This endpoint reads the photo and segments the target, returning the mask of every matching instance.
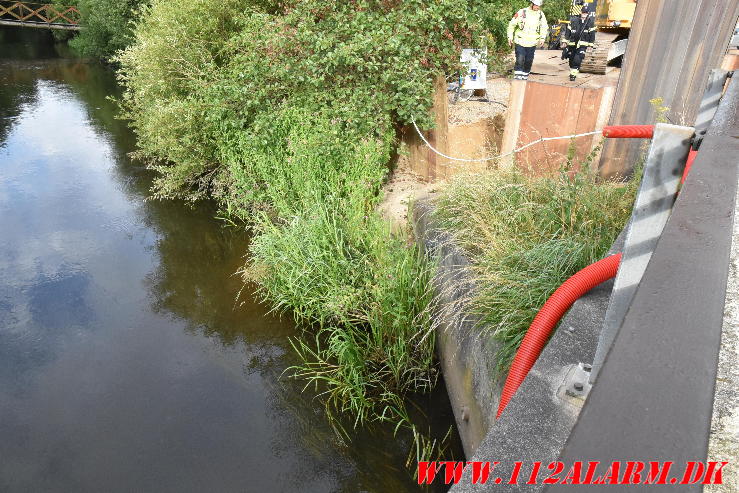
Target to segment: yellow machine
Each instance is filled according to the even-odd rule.
[[[580,15],[583,5],[588,4],[590,12],[594,12],[597,32],[594,47],[588,51],[581,67],[582,72],[605,74],[608,62],[617,58],[625,53],[628,40],[628,35],[633,21],[637,0],[573,0],[571,15]],[[561,21],[550,35],[550,49],[563,42],[562,34],[568,21]]]
[[[582,64],[581,71],[585,72],[605,74],[608,62],[624,54],[628,43],[628,36],[634,17],[637,0],[601,0],[593,3],[597,3],[595,10],[595,25],[597,29],[595,45],[587,54]]]

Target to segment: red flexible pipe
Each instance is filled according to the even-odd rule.
[[[498,419],[538,358],[548,340],[551,333],[561,318],[574,302],[594,287],[616,276],[622,254],[618,253],[598,261],[579,271],[562,284],[549,298],[533,320],[515,356],[504,385],[496,418]]]
[[[681,184],[685,184],[684,183],[689,173],[694,161],[697,156],[698,151],[691,149],[689,153],[683,175],[681,180]]]
[[[618,126],[608,126],[604,127],[602,133],[605,138],[637,138],[650,139],[653,137],[654,129],[654,125],[620,125]]]

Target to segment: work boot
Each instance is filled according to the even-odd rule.
[[[576,80],[576,76],[571,74],[569,77],[570,82],[571,81],[575,81]]]

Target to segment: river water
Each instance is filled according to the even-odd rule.
[[[329,428],[321,405],[310,392],[301,393],[302,383],[280,376],[296,360],[287,340],[299,332],[289,321],[272,316],[245,291],[234,273],[242,262],[249,240],[243,233],[222,227],[212,203],[191,208],[179,202],[146,201],[152,175],[127,155],[134,149],[133,135],[115,115],[115,104],[107,98],[119,93],[112,71],[100,65],[63,56],[66,47],[52,44],[49,34],[40,30],[0,27],[0,491],[118,491],[389,492],[418,491],[404,465],[409,442],[393,437],[391,429],[357,432],[351,444],[343,444]],[[421,404],[437,428],[448,427],[453,419],[442,389]]]

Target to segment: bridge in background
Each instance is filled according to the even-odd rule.
[[[0,0],[0,25],[16,26],[77,31],[81,29],[79,23],[81,16],[77,7],[48,4]]]

